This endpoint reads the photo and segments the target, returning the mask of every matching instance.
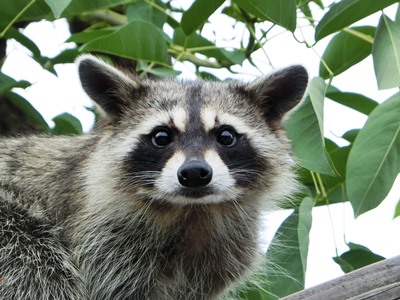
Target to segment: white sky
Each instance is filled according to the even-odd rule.
[[[313,209],[313,227],[311,231],[308,270],[305,285],[311,286],[341,275],[342,271],[331,259],[335,254],[334,235],[339,254],[348,250],[344,241],[362,244],[378,254],[389,258],[400,254],[400,239],[396,237],[400,231],[400,218],[393,220],[395,206],[400,198],[400,178],[388,197],[378,208],[361,216],[355,221],[350,205],[337,204],[330,207],[330,216],[327,207]],[[14,43],[10,43],[8,57],[2,71],[17,80],[22,79],[30,81],[33,85],[24,91],[18,91],[25,97],[41,112],[50,124],[53,117],[66,111],[78,117],[81,121],[85,130],[89,130],[93,122],[93,115],[84,108],[92,104],[80,87],[74,64],[56,66],[57,77],[45,71],[29,57],[29,51]],[[315,52],[294,41],[291,35],[278,27],[275,31],[278,36],[268,42],[265,50],[276,68],[294,64],[302,64],[308,69],[311,77],[318,76],[319,59]],[[378,91],[373,69],[371,56],[348,71],[334,78],[333,85],[344,91],[361,93],[380,102],[392,95],[395,91]],[[56,55],[67,46],[63,43],[69,36],[66,21],[60,20],[53,23],[42,22],[28,26],[24,32],[28,36],[38,45],[44,55],[51,57]],[[363,115],[347,109],[340,105],[328,100],[325,104],[325,135],[334,139],[350,129],[362,127],[366,119]],[[235,43],[241,36],[234,32],[228,34],[220,29],[225,28],[230,19],[215,15],[205,29],[216,33],[217,37],[233,38]],[[234,69],[240,72],[236,77],[249,80],[260,73],[247,64]],[[269,237],[288,214],[288,212],[277,212],[270,223]],[[271,70],[262,51],[258,51],[255,61],[266,74]],[[183,71],[182,77],[193,78],[193,69],[189,66],[178,63],[174,66]],[[363,25],[377,25],[380,13],[359,23]],[[315,47],[315,51],[321,56],[329,39],[324,39]],[[221,78],[232,75],[226,71],[212,71]],[[395,7],[384,10],[390,17],[394,16]],[[304,34],[308,37],[311,33],[304,29]],[[302,37],[297,30],[296,37]]]

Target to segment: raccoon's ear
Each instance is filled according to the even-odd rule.
[[[308,75],[306,69],[298,64],[278,71],[267,76],[261,78],[252,83],[247,87],[262,109],[267,122],[271,122],[273,123],[280,122],[285,114],[297,105],[301,100],[305,92],[308,82]]]
[[[83,55],[76,60],[76,62],[81,83],[84,90],[93,101],[102,109],[106,116],[112,119],[119,118],[127,106],[128,107],[135,93],[140,87],[140,83],[138,78],[132,77],[117,69],[109,65],[103,61],[91,55]]]

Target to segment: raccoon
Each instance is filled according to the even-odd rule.
[[[253,272],[259,256],[260,213],[272,209],[295,190],[296,185],[289,145],[282,128],[282,119],[302,100],[309,76],[302,66],[293,66],[260,78],[250,83],[231,81],[223,82],[164,80],[140,78],[112,66],[93,56],[85,55],[77,60],[78,71],[83,88],[101,111],[102,119],[92,132],[82,136],[58,136],[36,135],[0,139],[0,299],[38,300],[53,299],[67,300],[141,299],[219,299]]]

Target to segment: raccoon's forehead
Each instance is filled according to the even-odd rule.
[[[145,133],[150,131],[157,126],[171,126],[176,128],[180,131],[185,132],[189,126],[194,124],[201,125],[202,129],[207,132],[221,125],[230,125],[234,127],[239,131],[246,132],[250,130],[247,125],[251,119],[256,125],[261,119],[258,115],[257,111],[239,91],[241,87],[231,83],[207,82],[198,81],[192,82],[184,82],[162,81],[164,82],[148,86],[148,90],[145,99],[141,99],[139,105],[136,110],[136,114],[140,119],[138,131]]]

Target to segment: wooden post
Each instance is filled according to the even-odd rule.
[[[308,289],[296,293],[281,299],[284,300],[298,300],[302,299],[313,300],[342,300],[346,299],[357,300],[391,300],[400,299],[400,256],[387,259],[346,274],[338,278]],[[323,267],[320,272],[324,272]]]

